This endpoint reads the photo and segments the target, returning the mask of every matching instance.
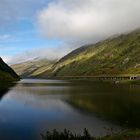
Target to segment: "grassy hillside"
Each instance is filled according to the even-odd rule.
[[[113,37],[95,44],[84,46],[77,49],[73,51],[58,61],[57,63],[53,64],[55,62],[50,62],[46,60],[40,60],[27,62],[11,66],[17,73],[23,77],[34,77],[43,78],[59,76],[86,76],[109,75],[123,75],[140,74],[140,29],[139,29],[132,32],[118,36],[113,38]]]
[[[127,34],[123,34],[117,37],[107,39],[107,40],[91,45],[80,48],[75,50],[69,54],[64,57],[58,62],[51,67],[51,71],[50,69],[40,74],[40,77],[53,76],[85,76],[106,75],[113,75],[136,74],[140,74],[140,29]]]
[[[9,82],[17,80],[19,80],[19,76],[15,73],[13,69],[12,69],[5,63],[4,62],[0,57],[0,82]]]
[[[50,66],[54,63],[53,61],[49,61],[45,59],[33,59],[35,60],[24,62],[25,63],[16,64],[11,66],[17,73],[18,74],[22,77],[27,78],[33,77],[37,77],[38,75],[42,73],[48,69],[49,69]]]

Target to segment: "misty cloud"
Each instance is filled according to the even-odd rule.
[[[57,60],[62,57],[64,56],[75,48],[74,46],[72,47],[73,46],[68,46],[64,45],[66,46],[60,46],[52,48],[43,47],[41,48],[35,49],[28,51],[25,52],[9,58],[3,57],[7,63],[11,65],[16,63],[20,63],[32,60],[36,58],[41,59],[45,59],[43,58],[50,60]]]
[[[140,1],[138,0],[133,0],[135,1],[129,0],[66,0],[56,0],[58,1],[53,0],[55,1],[49,3],[48,7],[42,10],[38,13],[38,25],[41,33],[44,37],[49,38],[53,38],[60,39],[66,41],[86,41],[86,43],[94,42],[112,35],[117,34],[138,28],[140,25],[140,15],[139,17],[140,9]]]
[[[13,52],[10,47],[4,46],[0,46],[1,55],[8,62],[13,62],[15,63],[24,61],[38,57],[45,57],[48,59],[58,59],[62,57],[72,50],[85,44],[94,43],[98,41],[120,33],[127,32],[140,27],[140,15],[139,17],[140,9],[140,0],[0,0],[0,42],[9,42],[10,46],[11,41],[16,42],[12,44],[14,44],[16,49],[14,49],[16,53],[14,54],[8,52]],[[37,47],[31,46],[32,50],[28,52],[24,52],[25,50],[18,52],[18,48],[24,46],[18,46],[18,42],[20,38],[14,38],[16,37],[15,33],[10,35],[10,30],[15,31],[16,29],[22,34],[24,34],[22,29],[26,28],[28,31],[28,23],[31,23],[34,27],[30,30],[36,30],[36,26],[39,30],[39,32],[45,39],[46,37],[46,42],[51,39],[61,41],[63,45],[62,46],[52,47],[52,48],[48,46],[40,48],[41,44],[38,45],[38,49],[33,49]],[[25,42],[24,35],[23,36],[23,43]],[[20,24],[22,27],[15,27]],[[19,24],[15,24],[20,20]],[[6,50],[4,54],[3,50]],[[10,28],[10,24],[12,24]]]

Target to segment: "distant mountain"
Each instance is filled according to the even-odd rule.
[[[19,77],[12,68],[9,67],[2,59],[1,57],[0,59],[0,82],[8,82],[15,81],[21,79]]]
[[[58,76],[87,76],[108,75],[115,75],[136,74],[140,74],[140,29],[139,29],[129,33],[120,35],[116,37],[113,37],[95,44],[90,45],[82,47],[73,51],[61,59],[50,68],[52,69],[47,70],[42,73],[40,73],[40,77],[44,77],[51,76],[53,77]]]
[[[139,29],[132,32],[113,37],[105,40],[98,43],[85,46],[79,48],[73,51],[55,63],[47,60],[40,60],[27,62],[15,65],[11,66],[17,73],[23,77],[28,77],[45,78],[49,77],[66,76],[97,76],[102,75],[106,76],[115,75],[125,75],[136,74],[140,74],[140,29]]]
[[[37,76],[41,74],[39,73],[42,73],[50,68],[54,62],[55,61],[50,61],[46,59],[36,58],[35,59],[21,63],[17,64],[11,66],[17,73],[18,74],[23,78],[34,78],[39,77]]]

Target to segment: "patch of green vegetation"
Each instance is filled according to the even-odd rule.
[[[47,75],[50,76],[87,76],[108,75],[126,75],[124,74],[133,75],[139,75],[140,73],[140,31],[139,29],[137,30],[127,34],[123,34],[119,36],[114,38],[110,38],[106,40],[93,45],[85,46],[75,50],[61,59],[61,60],[54,64],[49,71],[47,70],[41,74],[39,75],[44,75],[44,79]]]
[[[6,74],[8,79],[10,79],[10,76],[11,77],[15,79],[19,79],[19,77],[11,67],[9,67],[0,57],[0,67],[1,77],[3,80],[3,77],[6,77]],[[9,78],[8,78],[8,77],[9,77]]]
[[[6,82],[10,82],[18,80],[10,75],[10,74],[0,71],[0,83]]]
[[[15,71],[20,75],[23,77],[32,77],[43,78],[54,77],[75,76],[93,76],[102,75],[106,76],[111,75],[140,75],[140,29],[138,29],[138,30],[112,38],[102,41],[98,43],[85,46],[79,48],[73,51],[55,63],[49,62],[48,60],[27,62],[19,64],[12,66]]]
[[[140,85],[140,80],[123,80],[118,82],[121,84],[131,84]]]
[[[58,132],[58,131],[54,129],[53,132],[51,132],[47,131],[45,135],[43,134],[41,134],[42,138],[42,140],[94,140],[94,139],[89,133],[87,129],[84,129],[84,131],[83,135],[80,135],[74,134],[68,130],[65,129],[64,132]]]
[[[18,75],[15,73],[13,69],[9,67],[5,62],[4,64],[4,62],[0,57],[0,83],[6,82],[10,82],[19,80],[20,79]]]
[[[140,138],[140,130],[136,130],[128,132],[117,133],[112,135],[99,138],[96,139],[99,140],[139,140]]]

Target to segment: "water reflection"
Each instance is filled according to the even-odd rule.
[[[0,99],[9,91],[11,87],[12,87],[16,84],[14,83],[1,83],[0,81]]]
[[[90,82],[71,81],[51,80],[23,80],[14,87],[10,89],[8,93],[4,95],[0,103],[0,139],[11,140],[11,138],[15,140],[35,140],[40,138],[40,133],[49,130],[56,129],[60,131],[66,128],[79,133],[83,131],[83,128],[87,128],[94,135],[103,135],[107,134],[107,130],[104,128],[112,128],[116,131],[121,130],[126,123],[129,128],[134,127],[140,127],[139,116],[140,118],[140,94],[139,96],[140,87],[136,86],[127,86],[103,84]]]
[[[140,128],[140,120],[139,122],[140,114],[140,87],[136,85],[123,85],[116,86],[118,85],[98,84],[94,84],[93,86],[81,87],[79,87],[79,89],[75,95],[71,95],[70,98],[68,98],[67,102],[71,104],[74,107],[78,108],[79,110],[92,113],[103,118],[105,118],[110,121],[121,124],[121,125],[136,128]],[[75,93],[76,93],[76,91],[72,91]],[[88,88],[88,92],[87,90]],[[80,96],[79,94],[80,92]]]

